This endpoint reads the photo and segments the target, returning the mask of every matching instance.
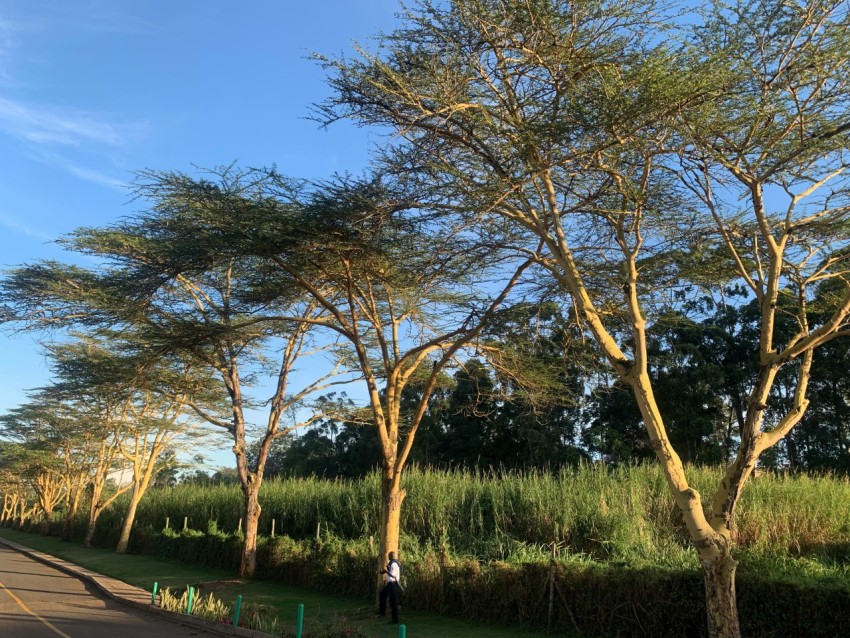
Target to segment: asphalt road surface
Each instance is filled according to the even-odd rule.
[[[181,626],[104,599],[90,590],[78,579],[34,560],[0,544],[0,638],[186,638],[190,637],[207,638],[216,635],[194,628]]]

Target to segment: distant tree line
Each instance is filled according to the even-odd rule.
[[[468,359],[450,375],[444,375],[431,399],[410,460],[418,466],[504,471],[551,470],[589,460],[615,464],[651,461],[654,457],[636,403],[626,387],[602,373],[589,346],[570,343],[570,325],[552,304],[542,303],[510,309],[514,315],[522,313],[526,321],[522,335],[514,329],[497,336],[506,346],[522,339],[527,364],[536,364],[538,372],[548,365],[547,396],[532,395],[516,379],[491,365],[484,356]],[[753,302],[738,307],[727,305],[708,315],[705,308],[695,309],[698,320],[681,313],[669,313],[651,343],[653,383],[658,390],[659,404],[667,417],[671,439],[686,462],[707,465],[727,463],[736,452],[747,384],[758,364],[750,357],[758,337]],[[850,342],[837,340],[817,353],[809,389],[813,404],[799,425],[761,463],[762,469],[848,474],[850,465]],[[373,433],[363,424],[326,419],[300,436],[282,439],[270,452],[266,472],[270,476],[362,477],[379,465],[380,453]],[[771,414],[780,414],[788,400],[787,381],[774,389]],[[407,389],[409,404],[417,403],[416,386]]]

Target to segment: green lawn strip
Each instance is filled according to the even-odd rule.
[[[65,560],[104,575],[112,577],[150,591],[153,583],[158,582],[160,587],[181,590],[190,585],[200,587],[200,595],[212,594],[232,606],[238,594],[243,596],[243,604],[269,605],[278,610],[280,626],[294,631],[298,604],[305,604],[305,633],[333,623],[351,626],[377,638],[398,637],[398,628],[388,624],[389,617],[375,617],[373,604],[366,600],[342,597],[276,583],[272,581],[246,581],[235,578],[231,572],[130,554],[120,555],[111,550],[98,548],[85,548],[75,543],[63,542],[54,537],[48,537],[0,528],[0,536],[30,548]],[[420,612],[405,610],[402,596],[401,622],[407,626],[407,635],[413,638],[539,638],[550,635],[517,627],[498,627]]]

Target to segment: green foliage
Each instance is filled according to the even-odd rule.
[[[452,556],[445,550],[419,546],[414,538],[402,538],[405,584],[402,602],[405,609],[442,613],[461,613],[464,618],[491,624],[520,625],[591,635],[704,636],[702,577],[692,561],[679,567],[629,566],[613,561],[604,563],[568,553],[552,561],[544,551],[505,560],[482,561],[472,557]],[[850,619],[850,578],[837,576],[841,570],[821,570],[789,577],[788,567],[768,556],[745,552],[739,571],[740,604],[745,635],[837,635]],[[373,588],[374,557],[367,542],[328,537],[318,541],[279,537],[262,541],[258,556],[264,577],[325,592],[369,598]],[[274,613],[265,606],[250,607],[245,626],[270,632]],[[342,619],[308,634],[316,637],[346,635],[347,624]],[[598,534],[625,532],[617,522]],[[550,616],[549,608],[550,591],[556,599]],[[185,596],[175,609],[185,609]]]
[[[279,634],[279,623],[277,615],[277,610],[267,605],[260,605],[250,603],[243,606],[240,616],[239,625],[242,627],[270,634]]]
[[[196,589],[193,595],[191,615],[204,619],[224,623],[229,622],[232,613],[231,608],[217,598],[211,593],[205,597],[201,595],[200,590]],[[159,603],[161,608],[176,613],[185,613],[187,609],[189,588],[188,586],[179,598],[168,587],[159,592]]]
[[[568,555],[597,561],[682,569],[696,566],[681,518],[666,491],[666,482],[660,470],[650,464],[615,468],[586,464],[556,473],[501,474],[427,470],[411,470],[404,483],[408,493],[402,515],[402,551],[419,556],[446,548],[454,555],[484,560],[542,560],[548,556],[548,545],[556,541]],[[837,476],[798,476],[766,474],[753,481],[744,494],[737,517],[737,536],[742,547],[758,555],[788,556],[832,563],[850,558],[850,480]],[[379,529],[379,478],[375,473],[361,480],[280,479],[264,482],[261,495],[265,505],[260,523],[261,535],[269,536],[273,517],[278,538],[261,540],[259,553],[273,555],[287,542],[352,542],[364,545]],[[138,551],[225,568],[238,556],[241,491],[234,485],[188,485],[152,491],[137,511],[138,532],[132,546]],[[120,526],[122,506],[102,514],[98,543],[109,543]],[[720,469],[692,467],[695,488],[705,490],[720,481]],[[341,582],[351,575],[343,565]],[[189,529],[181,530],[186,516]],[[163,530],[168,516],[171,528]]]

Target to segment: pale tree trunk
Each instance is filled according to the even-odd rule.
[[[381,489],[381,501],[382,507],[381,516],[379,550],[378,554],[376,600],[377,605],[380,591],[384,585],[384,576],[379,572],[388,565],[390,552],[395,553],[396,557],[400,559],[399,550],[401,507],[406,494],[405,490],[400,488],[400,472],[385,469],[382,476]]]
[[[72,490],[69,488],[70,502],[66,502],[67,509],[63,527],[62,538],[63,541],[71,541],[73,525],[77,518],[81,501],[83,490],[83,477],[80,476]]]
[[[116,549],[116,553],[121,554],[126,553],[128,548],[130,536],[135,519],[137,508],[143,494],[138,481],[134,484],[124,521],[120,537]]]
[[[735,584],[735,568],[737,564],[731,555],[731,513],[727,516],[712,515],[712,525],[706,518],[700,494],[688,485],[682,462],[671,445],[651,387],[648,373],[644,372],[626,377],[631,384],[654,450],[674,496],[675,502],[682,513],[693,545],[696,550],[703,570],[708,628],[710,638],[740,638],[740,626],[737,607]]]
[[[83,544],[84,546],[89,548],[93,547],[93,539],[96,531],[97,521],[103,509],[94,503],[91,509]]]
[[[245,420],[242,405],[243,401],[238,367],[234,360],[227,360],[227,364],[220,369],[224,381],[231,399],[232,421],[230,432],[234,440],[233,452],[236,460],[236,468],[244,498],[244,538],[238,576],[245,578],[253,578],[256,570],[256,554],[258,527],[261,510],[259,499],[259,490],[262,480],[262,470],[258,473],[252,472],[249,467],[248,452],[246,443]]]
[[[92,486],[92,492],[91,503],[89,509],[89,515],[85,537],[83,542],[84,546],[89,548],[93,546],[93,539],[96,531],[97,521],[104,508],[104,504],[100,503],[104,485],[104,481],[97,476]]]
[[[52,517],[53,509],[52,505],[47,507],[42,507],[42,516],[40,526],[40,534],[44,536],[49,535],[50,527],[50,522]]]
[[[84,542],[84,547],[92,547],[98,519],[101,514],[121,495],[130,489],[133,485],[128,485],[119,489],[104,501],[101,500],[105,483],[105,479],[101,478],[93,482],[92,498],[89,510],[89,517]]]
[[[0,524],[6,524],[13,518],[15,510],[16,510],[18,497],[16,495],[8,494],[4,494],[4,501],[2,514],[0,514]]]
[[[34,515],[37,509],[37,505],[33,504],[28,510],[27,507],[28,503],[26,499],[22,498],[19,503],[19,509],[17,513],[18,528],[22,530],[27,520],[29,520]]]
[[[253,481],[243,488],[245,495],[245,510],[244,543],[240,562],[239,575],[243,578],[253,578],[256,570],[257,538],[259,521],[262,509],[258,499],[259,487]]]
[[[388,560],[388,554],[393,551],[397,556],[399,549],[401,507],[407,492],[399,487],[399,475],[393,472],[387,472],[382,479],[382,510],[380,552],[380,558],[384,566]]]
[[[40,529],[41,535],[48,535],[49,531],[49,527],[54,508],[61,498],[62,486],[59,480],[48,474],[41,474],[35,479],[34,486],[37,497],[37,504],[42,513],[41,520]]]
[[[736,638],[741,635],[737,609],[735,577],[737,562],[731,555],[729,544],[725,544],[715,552],[715,556],[707,560],[701,560],[704,580],[706,605],[709,635],[716,638]]]

